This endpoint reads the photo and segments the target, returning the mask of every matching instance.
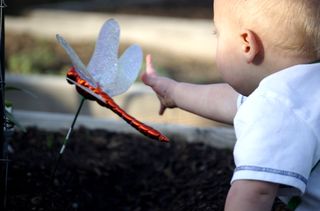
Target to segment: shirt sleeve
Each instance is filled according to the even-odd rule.
[[[231,183],[237,180],[256,180],[277,183],[282,185],[279,187],[286,187],[279,190],[279,195],[295,195],[304,193],[314,161],[314,157],[316,146],[316,141],[312,131],[298,115],[288,102],[273,96],[267,96],[256,96],[252,98],[248,97],[245,102],[239,109],[234,121],[237,139],[237,142],[234,149],[234,155],[236,167]]]

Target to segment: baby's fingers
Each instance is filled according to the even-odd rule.
[[[146,57],[146,73],[149,75],[156,75],[156,72],[153,67],[152,58],[151,54],[148,54]]]
[[[154,78],[156,78],[153,76],[157,76],[156,72],[153,67],[152,60],[152,58],[150,54],[149,53],[146,57],[146,71],[142,73],[141,78],[142,80],[146,85],[153,86],[154,82]]]

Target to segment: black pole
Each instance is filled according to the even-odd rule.
[[[1,103],[0,107],[1,131],[1,135],[0,154],[0,159],[3,159],[3,154],[5,135],[4,137],[5,121],[5,102],[4,97],[5,81],[5,77],[4,52],[4,32],[4,9],[5,5],[4,0],[1,0],[0,14],[1,22],[1,30],[0,37],[1,35],[0,42],[0,65],[1,71],[0,82],[1,94],[0,99]]]
[[[0,95],[1,103],[0,107],[1,125],[1,140],[3,144],[4,138],[5,118],[5,110],[4,112],[5,106],[4,94],[5,82],[5,55],[4,45],[5,41],[4,18],[4,9],[5,5],[4,0],[1,0],[0,14],[1,22],[1,30],[0,37],[1,35],[0,42],[0,54],[1,54],[0,58],[0,62],[1,74],[0,79],[1,97]],[[3,151],[3,146],[4,145],[0,144],[1,149],[0,152],[1,157],[2,159]]]
[[[0,81],[0,87],[1,91],[0,98],[0,124],[0,136],[1,140],[0,145],[0,155],[1,163],[0,161],[1,166],[0,179],[1,184],[0,185],[0,192],[1,196],[0,201],[1,210],[4,210],[6,207],[6,172],[7,160],[4,156],[5,143],[6,139],[5,134],[6,123],[5,116],[5,46],[4,48],[5,42],[5,19],[4,9],[6,6],[4,0],[1,0],[0,11],[1,24],[0,43],[0,66],[1,70]]]

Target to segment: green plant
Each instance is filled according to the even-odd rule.
[[[11,101],[5,100],[5,115],[8,121],[9,126],[14,127],[12,126],[16,126],[19,129],[23,131],[25,131],[25,129],[16,119],[12,113],[12,111],[13,105]],[[33,97],[33,98],[37,98],[36,97],[34,94],[27,90],[18,88],[17,87],[7,86],[6,88],[5,86],[5,91],[21,91]]]
[[[44,72],[48,71],[48,67],[54,67],[56,64],[57,59],[55,53],[51,50],[49,46],[44,43],[43,45],[40,45],[28,51],[22,51],[16,54],[10,56],[8,60],[8,67],[10,70],[25,74],[29,74],[33,72]]]

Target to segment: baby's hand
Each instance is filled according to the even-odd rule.
[[[176,86],[177,82],[171,79],[164,77],[162,77],[158,76],[152,64],[152,59],[151,55],[147,55],[146,58],[146,72],[143,73],[141,77],[142,81],[153,89],[157,95],[160,101],[160,109],[159,113],[161,116],[164,112],[166,108],[172,108],[176,107],[176,105],[172,96],[173,96],[174,88]]]

